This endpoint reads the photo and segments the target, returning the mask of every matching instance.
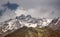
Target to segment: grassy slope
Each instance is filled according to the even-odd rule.
[[[41,28],[30,28],[24,27],[22,28],[17,30],[12,33],[5,36],[6,37],[60,37],[60,33],[57,32],[59,31],[52,31],[51,29]]]

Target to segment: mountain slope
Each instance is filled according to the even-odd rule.
[[[5,37],[43,37],[44,36],[44,37],[48,37],[48,35],[47,35],[48,33],[47,33],[47,30],[44,29],[39,29],[39,28],[27,28],[27,27],[23,27],[23,28],[17,30],[14,32],[5,36]],[[45,32],[46,32],[46,33]],[[45,33],[45,34],[44,34]]]
[[[3,27],[2,25],[2,28],[0,28],[3,33],[2,36],[5,37],[60,37],[60,19],[58,18],[53,19],[50,23],[48,20],[49,19],[44,18],[40,19],[42,18],[38,19],[30,16],[31,15],[25,16],[26,15],[21,15],[21,16],[14,18],[16,19],[11,19],[2,23]]]

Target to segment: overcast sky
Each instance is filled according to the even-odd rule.
[[[51,19],[56,17],[60,17],[60,0],[0,0],[0,22],[8,19],[13,18],[18,15],[24,14],[27,15],[28,14],[33,16],[34,17],[40,18],[41,17],[50,18]],[[17,7],[16,10],[11,10],[7,8],[6,10],[4,6],[3,8],[2,5],[7,3],[9,1],[12,5],[13,3],[19,5],[18,9]],[[5,10],[5,11],[4,12],[4,10]]]

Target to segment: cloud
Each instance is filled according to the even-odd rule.
[[[60,17],[59,13],[60,15],[60,0],[21,0],[19,1],[21,2],[17,4],[19,4],[26,10],[28,11],[26,12],[25,13],[23,9],[23,12],[21,12],[19,13],[30,14],[36,17],[42,17],[51,18],[51,19],[56,17]],[[18,1],[20,0],[18,0],[17,0],[16,4]],[[17,8],[17,10],[18,10],[18,9]],[[30,11],[30,12],[29,13],[29,11]],[[32,11],[34,12],[31,12]]]
[[[1,17],[4,11],[2,10],[0,10],[0,15]]]
[[[18,8],[16,11],[11,11],[11,10],[8,10],[9,8],[7,10],[6,12],[5,11],[2,17],[4,17],[5,18],[5,16],[8,16],[12,18],[15,17],[15,13],[19,15],[21,14],[26,14],[27,15],[27,14],[31,14],[33,17],[37,17],[38,18],[38,17],[46,17],[46,18],[51,18],[51,19],[55,17],[60,17],[60,0],[9,0],[9,2],[11,2],[11,4],[18,4],[20,6]],[[0,0],[0,9],[3,8],[1,5],[7,3],[8,2],[8,0]],[[3,19],[1,19],[1,17],[0,18],[2,21]],[[22,10],[21,8],[23,8]],[[14,12],[16,12],[14,13]],[[14,16],[12,17],[12,16]],[[19,13],[19,14],[18,13]],[[11,15],[12,14],[12,15]]]
[[[10,3],[9,0],[7,4],[3,4],[3,7],[5,7],[11,10],[16,10],[19,5],[18,5],[14,3]]]
[[[8,2],[7,4],[7,1],[5,5],[5,3],[1,4],[0,11],[0,22],[10,19],[10,18],[14,18],[15,16],[14,10],[16,10],[18,6],[17,4]]]
[[[59,11],[58,11],[53,8],[46,7],[48,8],[44,7],[46,8],[41,7],[43,8],[36,7],[38,8],[35,8],[26,9],[22,8],[19,8],[15,11],[16,15],[16,16],[20,16],[22,14],[29,15],[27,14],[34,16],[32,17],[40,18],[44,18],[42,17],[47,18],[53,19],[51,18],[60,17],[58,15]]]
[[[1,9],[0,12],[0,16],[1,16],[5,13],[6,9],[5,7],[5,9]]]

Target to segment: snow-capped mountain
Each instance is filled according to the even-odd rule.
[[[48,26],[49,27],[54,30],[60,30],[60,18],[58,17],[59,18],[54,18]]]
[[[44,18],[35,18],[30,15],[25,16],[25,15],[22,14],[21,16],[18,16],[14,19],[10,19],[4,22],[3,21],[3,26],[1,28],[2,31],[5,32],[9,30],[16,30],[23,27],[23,26],[37,28],[35,27],[39,27],[39,28],[47,26],[51,21],[51,20]]]
[[[17,20],[25,26],[30,27],[38,27],[36,26],[42,27],[46,26],[52,21],[50,19],[42,18],[35,18],[30,15],[24,16],[26,15],[21,14],[23,15],[16,17]]]

